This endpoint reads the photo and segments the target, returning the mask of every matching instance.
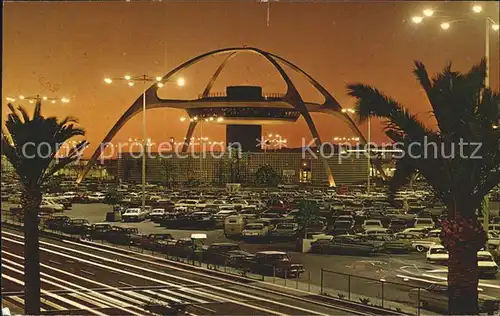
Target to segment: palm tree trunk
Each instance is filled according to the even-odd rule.
[[[25,263],[24,272],[25,294],[25,315],[36,315],[40,314],[40,261],[39,246],[38,223],[38,212],[41,202],[41,193],[39,188],[35,189],[27,189],[23,191],[22,201],[24,212],[24,251]]]
[[[477,252],[473,249],[457,246],[449,249],[448,272],[448,283],[449,293],[448,310],[450,315],[477,315],[478,311],[478,277]]]

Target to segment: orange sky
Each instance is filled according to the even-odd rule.
[[[186,60],[207,51],[226,47],[247,45],[257,47],[279,55],[296,64],[315,78],[345,107],[352,105],[354,100],[346,95],[346,84],[359,81],[374,85],[400,101],[427,122],[431,123],[428,104],[411,72],[414,59],[422,60],[433,74],[451,60],[456,70],[466,70],[484,55],[484,23],[477,19],[454,24],[444,33],[438,26],[444,18],[434,17],[419,25],[412,24],[409,18],[429,6],[442,11],[439,15],[459,16],[470,12],[471,2],[350,2],[322,3],[307,1],[289,3],[283,0],[270,3],[270,25],[266,20],[267,4],[254,1],[214,2],[161,1],[55,2],[4,2],[3,47],[3,96],[31,95],[64,96],[71,98],[70,104],[45,104],[45,115],[76,116],[87,131],[87,139],[93,144],[87,154],[99,143],[115,122],[142,91],[140,87],[128,88],[125,83],[104,85],[103,77],[146,73],[153,76],[162,75]],[[226,85],[249,84],[262,85],[265,92],[284,92],[285,85],[274,70],[257,56],[238,56],[222,75],[212,91],[223,91]],[[160,93],[160,97],[195,98],[202,90],[221,58],[216,57],[198,64],[182,74],[186,81],[186,87],[165,86]],[[166,141],[171,137],[181,140],[188,125],[179,121],[182,111],[158,109],[148,111],[148,136],[155,141]],[[302,137],[311,138],[304,121],[300,119],[296,124],[264,126],[264,133],[279,133],[287,138],[290,145],[299,147]],[[323,115],[313,115],[324,141],[336,136],[347,137],[354,136],[340,120]],[[499,86],[498,33],[491,31],[491,84],[496,90]],[[141,136],[141,120],[137,115],[115,137],[115,142]],[[304,98],[311,101],[320,101],[319,95],[301,77],[291,74]],[[207,125],[203,127],[203,135],[215,140],[224,140],[225,128]],[[484,3],[485,13],[498,19],[498,3]],[[386,140],[379,124],[374,122],[372,135],[375,141],[381,142]],[[3,116],[8,112],[5,99],[2,108]]]

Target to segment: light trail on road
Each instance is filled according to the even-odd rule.
[[[360,314],[354,310],[305,299],[298,296],[265,289],[201,273],[126,255],[86,244],[68,241],[58,242],[48,242],[41,240],[40,244],[42,275],[44,279],[59,280],[57,286],[70,289],[67,300],[79,300],[81,304],[91,305],[90,301],[95,300],[97,308],[112,307],[133,315],[144,315],[146,311],[139,306],[153,300],[168,304],[187,304],[193,308],[220,314],[229,314],[304,315],[329,315],[333,313]],[[15,253],[15,249],[23,249],[23,236],[3,231],[1,240],[8,245],[10,251],[1,250],[9,258],[3,261],[13,266],[24,258]],[[138,288],[126,289],[110,285],[115,283]],[[165,286],[160,289],[139,289],[147,286]],[[97,287],[106,289],[106,291],[92,291]],[[173,273],[189,274],[191,277],[180,276]],[[65,278],[66,282],[60,282],[61,276]],[[212,284],[214,280],[218,281],[217,285]],[[64,268],[73,272],[68,272]]]

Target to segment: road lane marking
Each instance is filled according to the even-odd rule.
[[[18,296],[8,296],[10,297],[5,297],[2,299],[7,300],[11,300],[17,303],[22,307],[24,306],[24,299]],[[44,312],[47,310],[43,308],[40,308],[41,313],[42,312]]]
[[[187,302],[178,299],[174,297],[165,295],[152,290],[145,290],[142,292],[145,292],[149,294],[153,295],[153,298],[158,297],[160,297],[166,299],[170,301],[173,301],[177,303],[185,303]]]
[[[428,274],[424,273],[421,275],[423,276],[436,279],[438,280],[442,280],[447,281],[447,277],[442,277]],[[487,283],[483,283],[479,282],[479,285],[483,287],[486,287],[500,289],[500,286],[492,284]]]
[[[59,265],[61,265],[61,263],[57,261],[53,260],[48,260],[49,262]]]
[[[95,276],[95,274],[91,272],[86,270],[80,269],[80,271],[86,274],[93,276]]]
[[[432,284],[436,284],[436,282],[432,280],[424,279],[410,276],[400,275],[399,274],[395,276],[404,279],[417,281]],[[483,291],[483,289],[478,287],[478,291]]]
[[[144,271],[190,282],[205,286],[220,291],[242,296],[253,299],[253,300],[266,302],[296,310],[304,311],[307,314],[326,315],[296,306],[294,306],[261,297],[235,291],[214,286],[193,280],[148,269],[123,262],[118,261],[77,250],[53,244],[46,242],[40,241],[40,244],[51,246],[59,249],[63,249],[93,258],[98,258],[104,261],[111,262],[120,265],[138,269]],[[169,285],[175,287],[182,287],[182,286],[131,272],[108,266],[81,258],[78,261],[101,267],[106,267],[111,270],[120,271],[124,274],[132,275],[141,278],[156,282],[162,284]],[[287,315],[282,313],[262,307],[245,303],[237,300],[232,300],[224,298],[233,303],[263,312],[282,316]],[[40,250],[59,255],[59,256],[76,258],[74,256],[48,249],[40,246]],[[2,236],[3,239],[14,243],[23,244],[23,242],[10,239]],[[14,235],[21,239],[25,239],[17,234],[6,233],[10,235]]]
[[[117,282],[123,285],[128,287],[132,287],[133,289],[134,285],[121,281],[119,281]]]
[[[80,300],[81,300],[92,305],[94,305],[98,307],[99,308],[110,308],[111,306],[103,304],[96,300],[94,298],[90,299],[84,295],[81,295],[81,293],[69,293],[68,295]]]

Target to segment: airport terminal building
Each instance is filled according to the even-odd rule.
[[[240,183],[250,185],[255,183],[256,172],[262,166],[267,165],[273,169],[279,177],[282,184],[299,184],[328,185],[328,178],[325,171],[322,159],[306,153],[304,156],[301,151],[287,150],[273,152],[246,152],[239,155],[230,155],[226,153],[218,157],[208,154],[204,157],[189,155],[183,158],[176,155],[169,157],[161,157],[152,155],[146,159],[146,176],[149,183],[162,183],[172,185],[188,185],[193,182],[211,185],[223,185],[227,183]],[[339,154],[333,154],[330,158],[326,158],[338,185],[351,184],[366,181],[368,173],[368,162],[366,157],[362,155],[339,159]],[[141,183],[142,159],[137,155],[125,153],[118,159],[117,172],[118,177],[122,182]]]

